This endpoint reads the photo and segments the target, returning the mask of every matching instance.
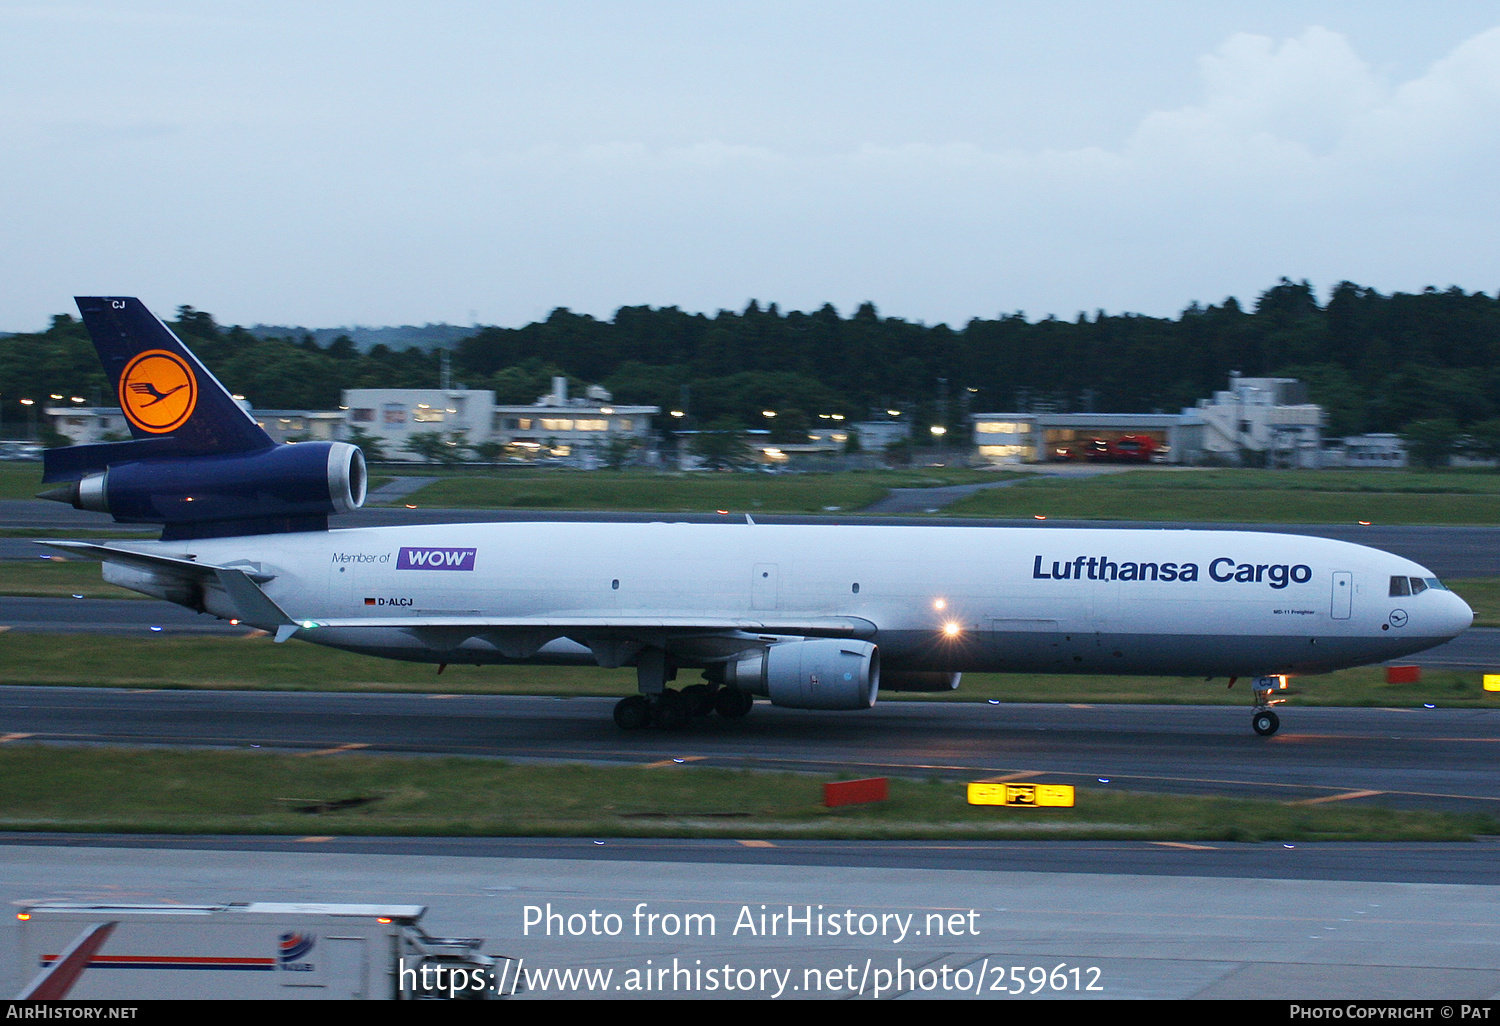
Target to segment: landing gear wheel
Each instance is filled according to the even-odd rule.
[[[1257,735],[1264,736],[1270,736],[1275,734],[1279,728],[1279,718],[1275,712],[1270,710],[1257,710],[1252,717],[1252,728]]]
[[[625,730],[635,730],[644,728],[649,724],[651,717],[650,703],[642,696],[636,695],[621,699],[614,708],[613,717],[618,727]]]
[[[750,712],[753,706],[753,695],[736,687],[724,687],[719,690],[715,697],[715,709],[722,718],[733,719],[744,717]]]
[[[680,729],[687,724],[690,714],[690,702],[679,693],[670,689],[662,691],[651,708],[651,718],[653,725],[663,729],[671,730]]]
[[[684,687],[680,693],[688,708],[689,715],[693,717],[707,716],[714,708],[714,699],[712,691],[708,684],[695,684]]]

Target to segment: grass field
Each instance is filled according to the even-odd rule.
[[[0,499],[32,499],[37,492],[42,490],[42,464],[38,462],[8,462],[0,464]]]
[[[101,576],[102,568],[99,562],[55,558],[38,560],[0,562],[0,595],[38,597],[127,598],[145,599],[142,595],[104,582]]]
[[[213,638],[167,636],[115,637],[11,632],[0,633],[0,685],[34,685],[180,689],[223,689],[625,697],[636,692],[634,670],[578,666],[449,666],[440,677],[434,665],[390,661],[329,649],[295,640],[277,646],[264,636]],[[1224,679],[1007,674],[966,674],[958,691],[940,695],[883,692],[880,701],[1034,702],[1098,704],[1127,703],[1242,706],[1248,711],[1251,697],[1245,681],[1230,689]],[[1468,708],[1500,707],[1500,693],[1483,691],[1481,672],[1433,669],[1418,684],[1388,685],[1381,667],[1366,667],[1293,680],[1290,705],[1390,707],[1434,706]],[[698,674],[687,670],[676,686],[694,683]]]
[[[946,507],[944,514],[960,517],[1031,518],[1257,523],[1500,524],[1500,474],[1484,470],[1416,471],[1201,470],[1155,467],[1084,478],[947,468],[794,474],[726,473],[667,474],[640,471],[488,470],[413,467],[399,472],[419,476],[448,475],[402,501],[424,508],[468,508],[643,511],[647,512],[830,513],[859,511],[885,496],[890,488],[934,487],[1020,478],[1012,487],[986,490]],[[39,463],[0,464],[0,498],[30,498],[41,488]],[[384,466],[381,480],[394,471]]]
[[[1350,523],[1459,525],[1500,523],[1500,475],[1492,472],[1185,470],[1153,468],[1082,479],[1035,476],[1008,488],[987,490],[948,506],[943,512],[950,516],[1016,518],[1043,516],[1059,519],[1259,523]]]
[[[1051,809],[968,806],[962,782],[892,780],[889,801],[828,809],[821,804],[824,776],[651,765],[628,767],[510,765],[501,761],[455,757],[416,759],[347,754],[311,756],[264,752],[130,750],[15,744],[0,749],[0,830],[357,835],[838,837],[853,838],[1112,838],[1190,840],[1465,840],[1500,829],[1494,818],[1358,806],[1151,795],[1080,788],[1074,808]]]

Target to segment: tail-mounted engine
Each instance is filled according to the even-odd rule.
[[[362,450],[345,442],[302,442],[245,452],[137,460],[115,464],[45,493],[41,497],[71,503],[75,508],[110,513],[120,522],[164,524],[163,540],[327,528],[327,514],[350,512],[363,504],[368,481]]]
[[[803,709],[848,710],[869,708],[875,704],[880,684],[880,661],[877,647],[869,642],[833,639],[815,639],[777,643],[743,655],[725,666],[724,683],[751,693],[768,697],[774,705]]]

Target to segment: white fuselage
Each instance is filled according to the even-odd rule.
[[[638,623],[644,618],[735,618],[781,623],[845,617],[869,623],[887,670],[1236,675],[1314,673],[1395,658],[1439,644],[1467,629],[1473,614],[1461,599],[1440,587],[1392,598],[1391,577],[1433,579],[1432,572],[1402,557],[1354,544],[1304,536],[1225,531],[649,523],[629,524],[536,522],[394,527],[132,544],[133,549],[273,575],[262,588],[296,620],[371,618],[370,627],[330,627],[300,632],[308,641],[395,658],[476,663],[518,661],[498,632],[436,636],[402,628],[393,618],[549,618]],[[577,630],[542,643],[526,660],[595,661],[589,638]],[[166,594],[148,573],[109,565],[107,578],[148,594]],[[680,649],[679,664],[694,665],[694,632],[656,631],[650,643]],[[226,594],[211,586],[201,598],[207,610],[227,618],[237,615]]]

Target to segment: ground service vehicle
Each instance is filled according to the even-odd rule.
[[[512,992],[515,981],[508,979],[509,960],[480,954],[481,939],[430,938],[419,925],[425,906],[255,902],[220,905],[139,905],[39,902],[22,905],[17,913],[18,949],[13,964],[23,978],[12,982],[11,993],[20,994],[34,976],[51,968],[81,934],[114,923],[64,993],[69,1000],[231,999],[283,999],[318,1000],[456,998],[485,999]]]
[[[44,480],[58,486],[42,496],[132,522],[162,525],[160,542],[46,543],[105,563],[104,579],[141,593],[292,638],[377,656],[435,663],[567,662],[636,668],[639,694],[620,701],[613,716],[621,728],[678,727],[695,715],[743,716],[757,695],[793,709],[856,710],[872,707],[881,691],[951,691],[964,671],[1124,674],[1252,678],[1253,730],[1273,734],[1279,724],[1270,693],[1285,675],[1313,674],[1401,657],[1449,641],[1472,623],[1472,611],[1427,569],[1403,557],[1337,540],[1254,532],[812,525],[640,523],[488,523],[329,530],[329,516],[361,505],[367,481],[361,450],[342,441],[275,445],[164,324],[132,298],[92,297],[77,302],[136,437],[130,441],[47,450]],[[685,670],[700,670],[704,681],[678,691],[666,686]],[[1419,595],[1395,585],[1412,579],[1427,585]]]

